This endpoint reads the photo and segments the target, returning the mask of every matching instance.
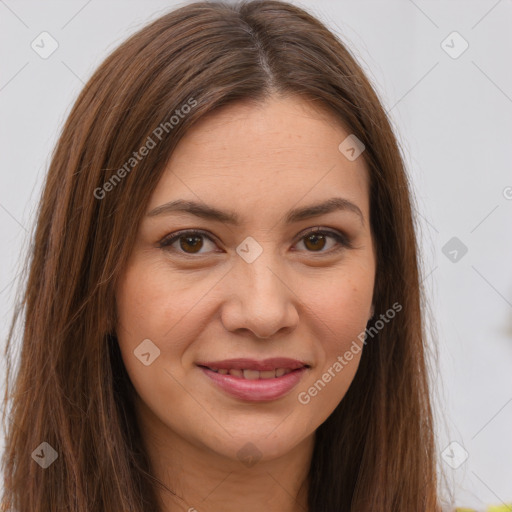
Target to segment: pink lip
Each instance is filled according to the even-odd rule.
[[[218,361],[213,361],[197,362],[197,366],[205,366],[216,370],[221,369],[240,369],[238,370],[247,369],[256,370],[260,371],[271,370],[278,368],[282,368],[294,370],[306,366],[310,366],[306,363],[298,360],[287,358],[278,357],[274,358],[270,358],[262,361],[246,358],[240,358]]]
[[[223,375],[204,367],[200,366],[201,370],[223,390],[232,396],[244,400],[258,402],[275,400],[285,395],[293,389],[298,383],[307,370],[305,366],[294,370],[284,376],[268,379],[258,379],[252,380],[230,375]],[[244,369],[250,369],[246,365]],[[274,366],[268,369],[277,368]],[[278,367],[283,368],[283,366]]]

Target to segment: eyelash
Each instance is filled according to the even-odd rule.
[[[206,253],[195,253],[197,254],[187,253],[170,247],[173,243],[185,235],[194,236],[203,236],[215,244],[215,240],[210,237],[207,233],[201,230],[184,230],[165,236],[158,244],[159,248],[176,252],[181,256],[195,258]],[[352,244],[347,236],[346,236],[340,232],[319,228],[315,228],[305,233],[299,240],[299,242],[313,234],[320,234],[329,236],[337,242],[338,246],[328,251],[305,251],[313,254],[331,254],[339,251],[345,248],[349,249],[353,248]]]

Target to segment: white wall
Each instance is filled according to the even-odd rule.
[[[298,3],[321,18],[348,43],[369,75],[390,114],[403,148],[416,192],[421,223],[425,278],[439,337],[440,379],[438,416],[447,425],[439,424],[440,451],[456,440],[470,456],[457,470],[440,461],[452,481],[457,503],[484,510],[487,503],[512,502],[512,162],[512,1],[404,1],[304,0]],[[13,280],[33,215],[34,208],[56,137],[73,101],[86,80],[108,52],[145,23],[176,4],[171,1],[63,1],[7,0],[0,2],[0,156],[0,225],[1,229],[0,278],[1,335],[4,340],[13,304]],[[30,43],[45,30],[58,41],[58,49],[45,61],[32,50]],[[459,58],[451,58],[441,44],[454,30],[460,33],[470,46]],[[444,245],[455,236],[469,249],[464,256],[454,263],[443,252]],[[451,35],[443,46],[452,53],[460,51],[463,41]],[[456,449],[446,459],[451,462],[459,456]]]

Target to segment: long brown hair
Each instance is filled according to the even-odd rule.
[[[27,268],[27,280],[11,326],[6,351],[8,369],[3,418],[7,432],[3,461],[5,502],[18,512],[46,512],[60,510],[80,512],[131,512],[157,511],[156,485],[137,425],[132,404],[133,387],[123,365],[115,335],[115,286],[133,245],[140,219],[178,140],[201,118],[221,106],[240,100],[263,101],[271,94],[294,94],[329,109],[365,146],[364,157],[370,172],[370,216],[378,263],[374,294],[375,318],[398,302],[402,311],[367,343],[352,386],[333,413],[317,430],[309,479],[309,512],[343,511],[430,512],[439,510],[434,439],[418,256],[410,187],[399,147],[381,102],[349,50],[317,18],[286,2],[267,0],[236,3],[196,2],[164,15],[129,38],[104,61],[81,92],[66,122],[52,158],[40,203]],[[54,448],[59,458],[43,471],[31,455],[44,441]],[[13,359],[16,326],[23,319],[19,361]],[[154,144],[143,158],[138,158],[151,137]]]

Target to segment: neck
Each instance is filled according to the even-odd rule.
[[[221,454],[198,442],[193,443],[185,439],[165,425],[153,415],[148,415],[146,410],[144,415],[138,415],[144,444],[149,456],[154,474],[168,489],[157,489],[162,512],[241,512],[262,512],[307,512],[307,477],[311,461],[314,443],[314,436],[308,437],[284,455],[268,460],[253,447],[248,444],[238,459],[236,452],[232,458]],[[252,453],[257,456],[252,459],[243,455]]]

